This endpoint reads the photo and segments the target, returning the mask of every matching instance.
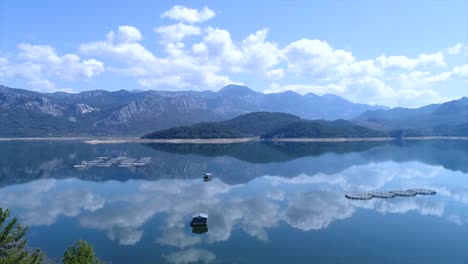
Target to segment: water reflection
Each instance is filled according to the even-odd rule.
[[[210,171],[224,182],[231,184],[245,183],[263,175],[275,175],[292,178],[302,174],[312,175],[320,173],[325,174],[336,174],[357,165],[363,165],[388,161],[403,162],[417,161],[446,169],[468,173],[468,141],[412,141],[399,144],[382,142],[318,143],[284,143],[278,144],[262,142],[244,144],[222,145],[164,144],[150,145],[128,144],[102,145],[89,145],[78,142],[0,142],[0,187],[45,178],[63,179],[68,178],[79,178],[84,180],[99,181],[113,180],[126,181],[130,179],[158,180],[168,178],[193,179],[206,172]],[[137,170],[132,168],[93,168],[89,170],[81,171],[71,168],[76,164],[97,156],[120,157],[118,156],[152,157],[154,161],[151,166]]]
[[[192,233],[199,234],[203,234],[208,232],[208,226],[206,225],[199,225],[195,226],[192,226]]]
[[[176,264],[193,263],[209,263],[215,260],[217,258],[216,257],[213,253],[203,249],[189,248],[191,249],[184,250],[174,253],[165,256],[165,258],[168,262]]]
[[[468,204],[468,188],[453,187],[459,185],[462,174],[452,172],[450,175],[439,167],[430,166],[417,162],[408,163],[403,169],[394,161],[364,166],[355,166],[335,175],[301,175],[290,179],[277,176],[264,176],[244,184],[229,185],[216,178],[207,184],[198,180],[187,180],[133,181],[122,183],[113,181],[99,184],[77,180],[39,180],[26,184],[7,187],[0,190],[0,206],[12,208],[19,216],[24,223],[32,226],[51,225],[61,216],[76,217],[82,227],[106,231],[110,240],[118,240],[121,245],[132,245],[141,240],[144,232],[142,226],[156,215],[161,214],[165,216],[162,221],[158,243],[183,248],[205,242],[209,243],[228,240],[234,228],[239,228],[251,236],[264,241],[268,240],[267,230],[283,222],[294,228],[306,231],[324,229],[334,222],[349,218],[359,209],[369,209],[385,214],[406,213],[412,211],[422,214],[448,218],[459,223],[465,221],[452,212],[450,216],[444,215],[447,202],[462,202],[466,208]],[[346,199],[343,194],[347,190],[373,190],[381,188],[398,187],[405,188],[424,185],[438,191],[443,198],[423,196],[383,200],[353,201]],[[193,237],[187,230],[187,221],[195,210],[210,213],[210,231],[203,237]],[[450,179],[443,184],[433,185],[428,183],[443,177]]]
[[[90,146],[71,142],[72,155],[64,155],[60,162],[49,162],[58,159],[47,151],[39,161],[14,169],[9,165],[1,172],[8,175],[7,179],[0,178],[3,185],[0,189],[0,207],[9,207],[26,224],[32,226],[32,230],[43,228],[44,235],[67,221],[72,219],[76,230],[93,230],[126,249],[134,247],[161,248],[160,257],[165,261],[173,263],[210,262],[224,258],[215,250],[217,245],[228,243],[241,234],[265,245],[279,243],[271,237],[282,228],[308,233],[316,233],[349,223],[366,213],[366,224],[382,220],[379,216],[400,216],[438,219],[446,225],[466,227],[468,223],[468,181],[464,165],[439,160],[440,154],[412,156],[415,150],[432,149],[440,147],[436,142],[401,146],[389,144],[366,145],[354,151],[330,146],[307,151],[306,147],[293,151],[291,147],[266,145],[261,147],[276,148],[283,158],[275,160],[264,157],[256,163],[246,162],[245,151],[236,147],[224,156],[213,149],[206,155],[183,146],[183,154],[173,150],[155,150],[154,146],[130,145],[125,150],[120,146]],[[88,156],[153,156],[152,166],[137,173],[126,169],[121,170],[108,168],[78,172],[70,167],[77,161]],[[409,198],[377,199],[358,201],[345,199],[344,193],[404,189],[425,188],[437,191],[437,196],[418,196]],[[194,212],[206,212],[209,216],[209,230],[189,227],[188,222]],[[439,148],[451,158],[453,153],[466,153],[467,149]],[[207,170],[217,176],[206,183],[200,178]],[[246,146],[251,155],[259,155],[252,146]],[[359,224],[352,224],[350,229],[359,228]],[[458,162],[467,158],[459,156]]]

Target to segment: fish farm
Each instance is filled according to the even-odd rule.
[[[435,195],[436,191],[428,189],[412,189],[408,190],[398,190],[386,192],[379,192],[357,193],[351,193],[345,194],[345,197],[349,199],[356,200],[369,200],[373,198],[377,198],[386,199],[397,197],[413,197],[417,195]]]
[[[77,169],[85,169],[93,167],[107,168],[111,167],[128,168],[136,168],[148,166],[151,162],[151,157],[134,158],[120,157],[113,158],[107,157],[98,157],[94,159],[87,161],[83,161],[79,164],[72,166]]]

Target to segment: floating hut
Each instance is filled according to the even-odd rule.
[[[206,227],[208,219],[208,215],[204,213],[193,214],[192,217],[191,226],[201,226],[205,225]]]
[[[211,180],[212,178],[212,174],[210,173],[205,173],[203,177],[203,179],[207,180]]]

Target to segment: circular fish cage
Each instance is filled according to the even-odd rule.
[[[397,195],[391,192],[369,192],[370,196],[371,195],[375,198],[381,198],[386,199],[393,198]]]
[[[349,199],[356,200],[369,200],[373,198],[373,196],[367,193],[348,193],[350,194],[345,194],[345,197]]]
[[[419,195],[435,195],[436,193],[436,191],[428,189],[412,189],[408,191],[412,191]]]
[[[413,197],[417,195],[418,194],[414,191],[410,190],[402,190],[400,191],[393,191],[389,192],[392,193],[396,196],[407,197]]]

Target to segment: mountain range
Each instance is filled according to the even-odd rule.
[[[8,137],[41,136],[140,136],[157,130],[180,126],[184,126],[202,122],[227,120],[241,114],[257,111],[284,112],[296,115],[302,118],[331,120],[340,119],[355,119],[366,111],[389,109],[385,107],[353,103],[338,96],[328,94],[321,96],[310,93],[303,95],[289,91],[281,93],[266,94],[254,91],[245,86],[233,85],[226,86],[217,92],[209,91],[198,92],[194,91],[171,92],[165,91],[133,91],[121,90],[112,92],[100,90],[72,93],[59,92],[53,93],[41,93],[20,89],[16,89],[0,85],[0,136]]]
[[[355,123],[377,129],[386,130],[393,130],[398,129],[416,131],[423,135],[468,135],[468,97],[463,97],[457,100],[454,100],[440,104],[433,104],[417,108],[405,108],[399,107],[387,110],[377,110],[367,111],[354,119]]]
[[[163,91],[148,91],[128,90],[110,91],[98,90],[75,93],[58,92],[54,93],[42,93],[20,89],[16,89],[0,85],[0,137],[53,136],[139,136],[159,130],[182,126],[187,126],[202,122],[210,122],[227,120],[242,114],[253,112],[281,112],[295,115],[305,119],[314,120],[319,119],[330,120],[343,119],[351,121],[359,125],[378,130],[390,131],[400,129],[407,131],[415,130],[424,134],[451,135],[468,135],[468,98],[464,97],[441,104],[433,104],[419,108],[393,108],[353,103],[336,95],[326,94],[321,96],[310,93],[303,95],[290,91],[266,94],[254,91],[245,86],[227,85],[217,92],[209,91],[181,91],[177,92]]]

